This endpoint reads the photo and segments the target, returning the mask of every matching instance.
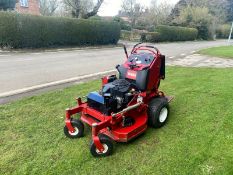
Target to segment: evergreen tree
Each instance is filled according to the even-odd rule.
[[[187,8],[188,2],[187,4],[187,0],[180,0],[175,6],[171,13],[171,14],[170,18],[173,19],[179,16],[181,11],[181,9],[185,8],[186,6]]]

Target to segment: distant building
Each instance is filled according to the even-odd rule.
[[[18,0],[16,4],[15,10],[19,13],[26,14],[36,15],[40,15],[40,7],[39,0]]]

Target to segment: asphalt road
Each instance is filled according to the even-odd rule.
[[[77,50],[67,51],[45,52],[23,53],[0,53],[0,94],[3,93],[33,86],[80,76],[114,69],[115,65],[122,63],[124,61],[125,57],[124,53],[122,48],[116,48],[110,48]],[[161,52],[167,56],[167,60],[172,59],[180,58],[191,54],[196,51],[200,49],[215,46],[225,45],[228,43],[224,40],[220,40],[218,41],[187,42],[157,44],[157,46],[161,51]],[[130,47],[131,47],[133,43],[125,43]]]

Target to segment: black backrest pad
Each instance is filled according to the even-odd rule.
[[[134,80],[127,79],[126,76],[128,69],[126,68],[122,65],[118,67],[117,68],[117,69],[119,73],[119,78],[122,79],[126,79],[137,88],[142,91],[145,91],[147,88],[148,79],[149,75],[149,69],[146,69],[141,71],[137,71],[136,81]]]

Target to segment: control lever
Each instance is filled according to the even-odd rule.
[[[128,59],[128,54],[127,50],[126,45],[122,46],[124,47],[124,51],[127,59]]]

